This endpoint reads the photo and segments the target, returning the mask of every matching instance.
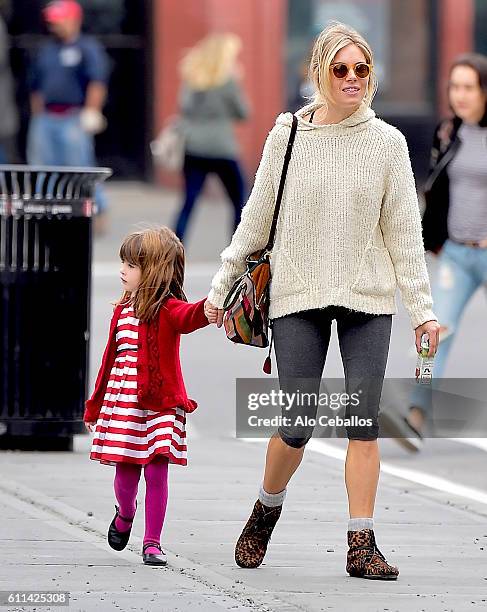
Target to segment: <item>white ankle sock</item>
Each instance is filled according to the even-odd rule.
[[[359,531],[365,529],[369,529],[374,530],[374,522],[373,518],[353,518],[349,519],[348,524],[348,531]]]
[[[258,498],[263,505],[269,507],[275,507],[280,506],[283,504],[286,494],[287,489],[275,494],[266,492],[263,487],[263,485],[261,485]]]

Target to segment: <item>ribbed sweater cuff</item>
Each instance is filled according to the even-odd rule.
[[[213,289],[211,289],[208,295],[208,301],[212,304],[218,308],[223,308],[223,304],[225,300],[227,294],[219,292]]]
[[[419,326],[428,321],[433,320],[438,320],[437,316],[436,316],[432,310],[428,309],[421,309],[423,310],[412,311],[410,314],[411,321],[413,329],[415,329]]]

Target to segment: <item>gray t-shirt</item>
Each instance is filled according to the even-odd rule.
[[[180,93],[179,101],[185,137],[185,149],[188,154],[204,157],[234,159],[238,158],[238,148],[233,129],[233,121],[245,119],[248,115],[248,106],[247,101],[237,82],[232,79],[220,86],[205,90],[195,90],[183,84]]]
[[[487,128],[472,124],[463,123],[458,132],[458,136],[461,142],[458,152],[448,166],[448,173],[450,185],[450,203],[448,217],[448,233],[452,238],[460,241],[481,240],[487,238]]]

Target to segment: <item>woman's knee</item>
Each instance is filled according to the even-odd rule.
[[[287,431],[285,428],[278,428],[277,432],[280,439],[289,447],[296,449],[300,449],[304,448],[312,436],[312,432],[306,432],[300,433]]]

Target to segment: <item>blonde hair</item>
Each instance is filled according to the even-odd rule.
[[[204,90],[219,86],[229,80],[238,54],[242,45],[240,38],[232,33],[218,33],[208,35],[187,52],[182,59],[179,66],[182,79],[194,89]]]
[[[125,291],[117,304],[125,304],[133,300],[135,316],[142,321],[149,321],[156,316],[164,300],[171,295],[179,299],[188,301],[183,289],[185,262],[185,256],[184,247],[173,231],[165,226],[157,228],[151,228],[129,234],[124,240],[120,248],[119,254],[121,260],[141,268],[141,278],[139,286],[135,292],[133,299],[130,292]]]
[[[378,81],[373,66],[373,52],[366,40],[354,29],[347,25],[337,21],[333,21],[321,32],[314,43],[309,68],[309,77],[315,87],[315,93],[312,97],[312,103],[318,103],[327,107],[331,99],[330,90],[331,92],[330,67],[337,53],[342,49],[350,44],[356,45],[363,53],[367,62],[372,66],[365,95],[362,102],[370,106],[378,87]]]

